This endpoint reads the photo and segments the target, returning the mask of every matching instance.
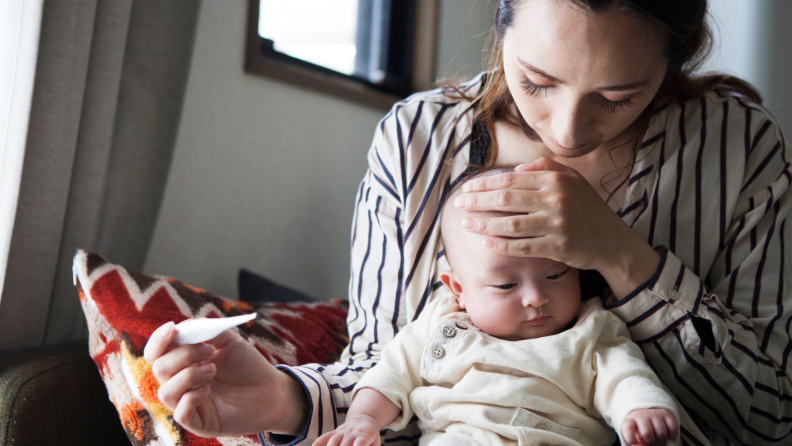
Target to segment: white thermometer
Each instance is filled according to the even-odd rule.
[[[256,318],[256,312],[251,314],[222,318],[204,318],[187,320],[175,325],[176,335],[171,344],[174,347],[190,344],[198,344],[213,339],[225,330],[241,325]]]

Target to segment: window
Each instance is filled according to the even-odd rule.
[[[4,288],[4,283],[19,194],[32,100],[43,6],[44,0],[5,0],[0,3],[0,297]]]
[[[290,1],[276,0],[250,0],[246,65],[246,71],[273,77],[288,82],[376,106],[389,107],[396,101],[415,91],[427,88],[434,79],[434,32],[437,0],[313,0]]]

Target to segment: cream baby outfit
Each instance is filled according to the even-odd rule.
[[[486,334],[472,324],[467,314],[459,308],[453,294],[449,294],[428,304],[417,320],[406,326],[384,347],[381,360],[365,374],[355,388],[354,394],[362,388],[375,388],[403,410],[387,429],[402,430],[415,414],[423,434],[419,444],[540,445],[612,445],[616,439],[610,425],[618,432],[623,419],[631,410],[656,407],[669,409],[679,419],[675,401],[663,389],[655,374],[644,361],[642,351],[630,340],[625,322],[603,308],[600,299],[592,299],[582,303],[575,326],[555,335],[522,341],[507,341]]]

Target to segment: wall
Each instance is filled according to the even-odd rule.
[[[437,48],[437,72],[438,78],[468,79],[481,71],[486,63],[484,59],[488,33],[493,24],[492,10],[495,1],[489,0],[439,0],[439,30]]]
[[[712,57],[704,66],[704,71],[713,70],[733,74],[750,82],[757,87],[763,96],[765,105],[774,115],[783,128],[787,129],[787,135],[792,131],[792,86],[789,81],[789,74],[792,70],[792,48],[788,43],[792,38],[792,30],[786,22],[792,15],[792,2],[785,0],[710,0],[711,23],[715,37],[715,45]]]
[[[203,1],[201,10],[179,134],[164,197],[144,272],[172,276],[220,295],[236,297],[236,274],[240,266],[259,272],[283,284],[321,298],[346,297],[349,273],[349,233],[356,191],[367,165],[366,156],[376,124],[385,112],[242,72],[247,1]],[[483,33],[491,20],[486,0],[440,0],[437,71],[443,76],[460,73],[471,75],[480,70]]]

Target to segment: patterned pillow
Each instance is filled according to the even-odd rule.
[[[345,324],[347,311],[340,301],[317,303],[246,303],[222,298],[167,277],[149,276],[109,263],[97,255],[80,250],[75,256],[73,266],[74,278],[89,327],[89,352],[98,367],[110,398],[117,410],[128,437],[134,445],[235,445],[259,445],[256,435],[207,439],[195,436],[173,421],[172,412],[157,400],[158,384],[143,356],[143,350],[150,335],[156,328],[169,321],[179,322],[195,317],[223,317],[258,312],[258,318],[234,329],[273,364],[297,365],[307,363],[326,363],[335,361],[348,341]]]

